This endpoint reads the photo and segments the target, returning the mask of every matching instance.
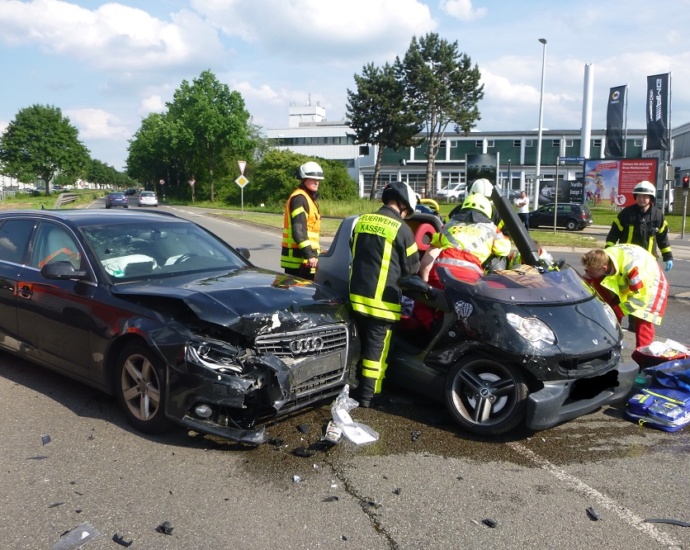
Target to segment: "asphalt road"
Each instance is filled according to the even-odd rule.
[[[391,388],[391,404],[383,409],[352,410],[353,418],[376,430],[380,437],[377,443],[361,447],[345,442],[309,457],[295,456],[294,451],[318,441],[331,412],[327,405],[278,422],[267,430],[275,442],[252,449],[178,430],[163,438],[148,438],[128,428],[114,402],[95,391],[0,353],[0,435],[3,443],[0,455],[1,548],[20,549],[52,548],[62,533],[85,523],[101,533],[82,547],[89,549],[111,549],[121,547],[111,540],[116,533],[133,542],[132,548],[344,549],[557,548],[690,548],[690,528],[643,521],[647,518],[667,518],[690,521],[689,465],[690,432],[667,433],[639,427],[623,419],[620,407],[611,407],[539,433],[520,432],[500,441],[469,437],[454,426],[441,406]],[[261,258],[277,258],[278,236],[230,222],[209,220],[216,232],[233,243],[250,247],[255,262],[263,266]],[[166,520],[174,527],[169,536],[154,529]],[[596,522],[585,512],[590,506],[598,515]],[[496,521],[494,529],[481,522],[487,518]],[[184,216],[198,216],[187,208]]]

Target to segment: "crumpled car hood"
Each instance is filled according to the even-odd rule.
[[[282,274],[254,268],[249,268],[230,272],[220,273],[210,277],[206,274],[200,278],[198,274],[114,285],[112,293],[123,297],[132,296],[171,298],[181,300],[203,321],[228,327],[252,336],[278,329],[282,331],[306,328],[305,325],[325,324],[342,321],[345,314],[344,304],[325,288],[305,280]]]

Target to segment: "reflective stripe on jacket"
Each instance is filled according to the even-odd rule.
[[[611,291],[620,299],[619,307],[624,315],[632,315],[657,325],[661,324],[668,297],[668,283],[657,261],[650,253],[638,246],[625,244],[612,246],[604,250],[614,264],[616,272],[603,278],[600,282],[601,286]]]
[[[431,246],[443,249],[437,261],[450,254],[445,252],[453,249],[460,250],[470,253],[476,257],[480,266],[492,255],[501,257],[509,255],[511,250],[510,240],[506,238],[492,222],[478,223],[467,223],[452,220],[445,224],[441,231],[432,237]]]
[[[399,214],[389,206],[383,206],[378,212],[361,216],[355,226],[351,240],[352,258],[349,292],[353,310],[361,314],[397,322],[401,316],[401,291],[397,284],[399,277],[417,273],[420,266],[418,250],[412,231]]]
[[[317,257],[320,251],[319,237],[320,231],[320,214],[317,205],[306,190],[299,186],[290,196],[286,204],[284,215],[284,226],[281,247],[281,259],[280,264],[282,268],[299,269],[302,264],[306,264],[309,258]]]
[[[668,233],[668,225],[661,210],[652,204],[646,212],[642,212],[638,205],[634,204],[623,209],[614,220],[606,239],[606,247],[611,246],[617,243],[624,244],[629,243],[639,245],[651,253],[655,254],[655,244],[657,245],[664,261],[673,259]]]

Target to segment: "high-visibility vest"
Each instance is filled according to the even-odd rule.
[[[299,269],[302,264],[306,264],[308,259],[303,256],[300,251],[309,246],[318,255],[320,251],[319,239],[321,218],[317,205],[308,193],[301,188],[297,188],[287,200],[284,213],[284,226],[282,240],[281,260],[280,264],[282,268]],[[304,240],[300,242],[295,241],[293,228],[294,218],[302,214],[307,216]],[[294,210],[290,210],[293,197],[301,195],[307,200],[308,212],[301,205]]]
[[[620,299],[619,307],[624,315],[632,315],[657,325],[661,324],[667,301],[669,288],[666,279],[655,257],[638,245],[629,244],[610,246],[604,250],[615,266],[616,273],[604,277],[599,284],[613,293]]]

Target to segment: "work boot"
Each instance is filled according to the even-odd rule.
[[[375,379],[366,377],[362,377],[358,386],[357,391],[357,396],[356,398],[362,408],[369,408],[374,397],[374,393],[375,389],[376,381]]]

